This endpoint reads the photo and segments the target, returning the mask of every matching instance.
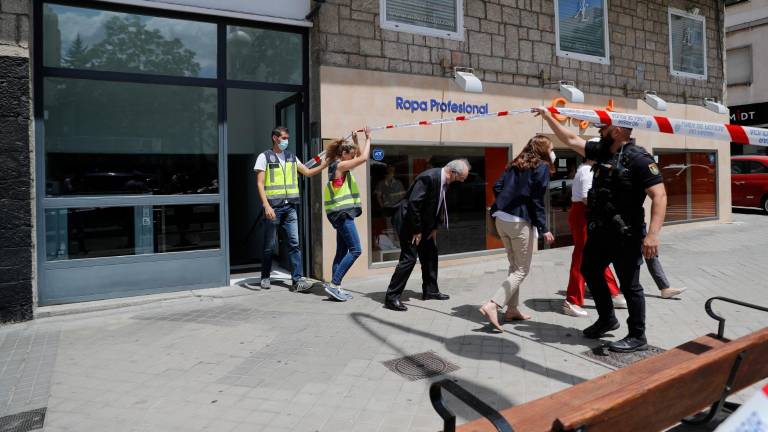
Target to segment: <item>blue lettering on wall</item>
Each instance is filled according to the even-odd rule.
[[[465,102],[457,102],[449,100],[445,101],[436,99],[424,100],[412,99],[396,96],[395,99],[395,109],[400,110],[414,112],[419,111],[428,112],[446,112],[464,114],[489,114],[489,104],[473,104]]]

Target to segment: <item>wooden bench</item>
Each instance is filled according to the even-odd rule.
[[[673,426],[686,417],[710,407],[710,412],[687,421],[694,422],[708,422],[726,404],[725,397],[768,377],[768,327],[732,341],[723,337],[725,320],[712,312],[711,303],[715,300],[721,300],[768,312],[766,308],[720,297],[708,299],[705,306],[708,313],[720,322],[718,334],[710,334],[688,342],[663,353],[536,400],[497,412],[482,402],[457,393],[455,383],[438,382],[429,390],[433,405],[444,420],[446,432],[454,432],[455,419],[442,402],[440,387],[445,388],[485,416],[459,427],[459,432],[482,432],[499,431],[508,432],[583,431],[657,431]]]

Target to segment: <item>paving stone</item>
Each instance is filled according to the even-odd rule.
[[[47,406],[46,430],[104,431],[109,419],[136,419],[134,430],[405,431],[436,430],[441,425],[427,398],[430,382],[449,377],[498,409],[540,397],[613,370],[611,366],[582,355],[600,343],[580,337],[580,331],[596,319],[591,299],[586,300],[591,316],[583,320],[558,313],[567,281],[571,248],[536,252],[530,274],[521,289],[522,308],[534,316],[530,321],[505,325],[506,335],[490,334],[476,308],[505,280],[507,264],[502,256],[485,257],[479,264],[455,265],[440,270],[441,289],[452,296],[447,302],[421,302],[417,270],[406,288],[413,298],[406,301],[411,308],[404,314],[381,309],[380,296],[388,275],[355,280],[355,300],[331,309],[320,296],[254,292],[247,296],[202,302],[181,300],[107,312],[74,315],[0,327],[0,411],[10,414]],[[735,214],[736,224],[721,224],[698,228],[664,227],[660,258],[673,284],[690,288],[677,300],[662,300],[645,269],[640,275],[646,290],[648,342],[665,350],[716,329],[716,323],[704,313],[703,304],[708,297],[723,295],[768,305],[768,295],[763,287],[768,229],[761,215]],[[390,372],[381,362],[430,350],[461,368],[445,375],[412,383]],[[738,306],[716,303],[715,310],[727,317],[726,335],[735,338],[764,326],[763,314]],[[478,415],[451,399],[447,399],[461,423]],[[622,338],[626,311],[617,312],[623,328],[613,334]],[[109,430],[132,430],[120,423]],[[747,391],[734,396],[735,401],[746,397]]]

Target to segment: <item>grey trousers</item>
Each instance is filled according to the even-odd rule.
[[[670,287],[670,284],[665,274],[658,257],[654,257],[652,258],[646,258],[645,260],[648,270],[655,282],[659,290],[665,289]]]

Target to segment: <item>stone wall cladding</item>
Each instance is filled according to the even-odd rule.
[[[1,0],[0,5],[0,323],[29,320],[33,318],[32,257],[32,220],[30,130],[30,66],[28,56],[30,0]],[[5,55],[12,52],[23,55]]]
[[[604,65],[556,56],[554,13],[554,0],[464,0],[465,39],[461,41],[383,30],[379,24],[379,0],[327,0],[322,6],[312,33],[312,52],[314,64],[435,76],[450,76],[441,63],[472,67],[483,81],[532,86],[540,86],[539,73],[548,81],[564,79],[576,81],[578,87],[587,93],[624,97],[625,85],[631,90],[653,90],[670,102],[685,103],[684,94],[690,97],[723,97],[722,36],[722,12],[718,23],[714,1],[691,0],[608,0],[609,18],[610,64]],[[708,78],[704,80],[673,77],[670,73],[668,33],[668,6],[683,10],[695,5],[706,18]]]

